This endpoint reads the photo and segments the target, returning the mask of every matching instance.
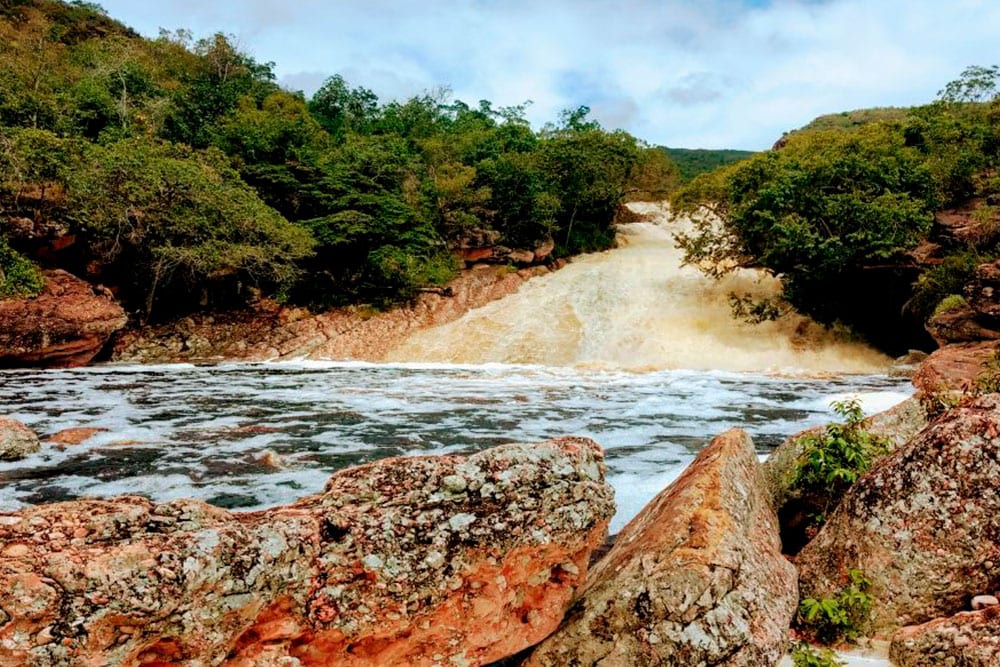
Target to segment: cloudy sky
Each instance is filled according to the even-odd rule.
[[[273,61],[281,84],[311,94],[327,76],[340,73],[352,84],[371,88],[384,102],[447,86],[455,97],[474,105],[481,98],[503,107],[531,100],[528,116],[536,126],[557,118],[560,110],[587,104],[604,127],[622,128],[651,143],[679,147],[763,149],[771,145],[785,130],[798,127],[820,114],[873,106],[901,106],[926,102],[969,64],[1000,64],[1000,0],[505,0],[100,0],[109,14],[151,37],[161,29],[189,28],[198,37],[221,31],[235,36],[240,46],[260,61]]]

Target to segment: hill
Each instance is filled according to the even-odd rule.
[[[708,172],[720,167],[746,159],[752,156],[755,152],[731,149],[692,149],[663,147],[664,150],[677,167],[683,181],[688,181],[700,174]]]

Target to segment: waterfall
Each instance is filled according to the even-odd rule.
[[[634,204],[636,210],[649,216],[649,221],[620,226],[617,248],[580,257],[557,272],[529,281],[517,293],[472,311],[454,322],[418,332],[389,353],[388,360],[469,363],[496,362],[645,370],[680,369],[814,373],[878,372],[885,369],[889,359],[861,343],[841,340],[834,333],[800,315],[791,312],[770,323],[748,324],[733,318],[727,295],[734,292],[767,296],[781,290],[777,280],[757,270],[739,270],[717,283],[691,266],[680,266],[683,254],[674,244],[674,233],[689,222],[672,218],[664,205]]]

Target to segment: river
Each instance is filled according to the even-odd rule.
[[[0,410],[46,435],[77,426],[107,428],[80,445],[50,446],[23,461],[0,463],[0,509],[80,497],[138,493],[160,500],[194,496],[233,509],[264,508],[319,491],[333,470],[383,457],[469,452],[508,442],[535,441],[568,434],[590,436],[606,448],[609,474],[620,507],[611,529],[617,530],[681,471],[711,436],[735,425],[749,430],[762,456],[789,434],[831,419],[830,401],[858,394],[869,412],[889,407],[911,393],[909,382],[885,376],[886,358],[857,343],[841,341],[797,315],[756,327],[733,321],[725,297],[730,289],[774,290],[765,277],[744,272],[719,285],[680,263],[666,216],[625,228],[619,249],[583,257],[558,272],[531,281],[516,294],[472,312],[456,322],[421,333],[392,352],[389,363],[331,362],[237,363],[156,366],[102,365],[78,369],[0,371]]]

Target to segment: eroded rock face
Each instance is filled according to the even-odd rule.
[[[0,417],[0,461],[18,460],[38,451],[40,447],[40,441],[37,435],[29,428],[17,420],[6,417]]]
[[[613,509],[612,491],[603,478],[603,457],[598,446],[586,439],[566,438],[535,445],[507,445],[470,456],[389,459],[334,474],[323,493],[268,511],[233,514],[193,500],[156,504],[138,497],[58,503],[0,516],[0,664],[7,665],[292,665],[478,665],[509,655],[540,640],[557,626],[576,588],[584,581],[590,552],[603,541]]]
[[[62,270],[45,272],[46,283],[42,293],[34,298],[0,300],[0,366],[22,366],[26,365],[69,366],[86,364],[100,351],[111,334],[124,326],[127,320],[125,312],[108,291],[102,288],[96,288]]]
[[[923,393],[930,394],[945,392],[959,392],[972,388],[976,380],[984,370],[984,363],[996,352],[1000,349],[1000,341],[987,341],[974,343],[954,344],[935,351],[926,359],[921,364],[913,378],[914,385]]]
[[[963,612],[952,617],[937,619],[921,625],[903,628],[891,639],[890,658],[897,667],[925,667],[931,665],[950,665],[966,667],[994,667],[1000,664],[1000,606],[993,606],[977,612]]]
[[[610,552],[594,568],[562,627],[538,647],[525,664],[533,667],[612,665],[775,665],[784,652],[789,624],[798,602],[794,569],[781,555],[776,522],[750,438],[741,430],[732,430],[713,439],[677,481],[658,495],[620,534]]]
[[[804,548],[797,559],[802,597],[827,598],[842,590],[851,569],[861,570],[872,582],[873,632],[889,632],[905,625],[920,623],[964,609],[970,598],[978,593],[1000,589],[1000,423],[1000,394],[990,394],[947,411],[909,442],[882,460],[850,489],[814,540]]]

